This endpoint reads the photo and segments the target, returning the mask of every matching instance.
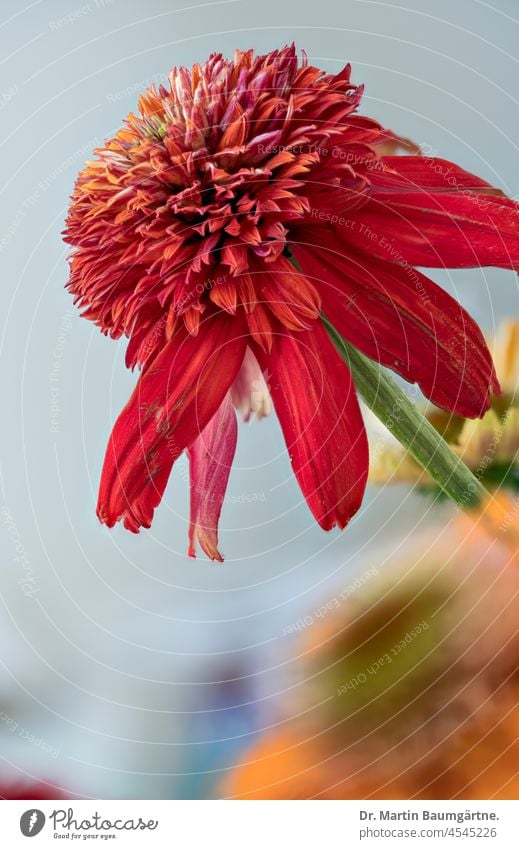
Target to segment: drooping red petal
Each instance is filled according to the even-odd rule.
[[[360,507],[366,483],[368,468],[368,444],[353,381],[347,367],[337,354],[320,320],[316,320],[310,329],[294,333],[287,332],[275,335],[270,356],[258,347],[257,353],[260,365],[271,373],[271,392],[276,412],[280,421],[293,469],[308,505],[318,523],[327,531],[337,525],[342,529]]]
[[[458,302],[433,282],[415,269],[389,263],[361,254],[344,256],[344,247],[336,236],[307,230],[305,243],[292,246],[303,271],[312,276],[320,291],[324,312],[340,333],[366,355],[392,369],[409,381],[418,383],[424,394],[437,405],[467,417],[480,417],[489,407],[491,391],[498,392],[499,388],[490,353],[478,326]]]
[[[519,269],[519,206],[505,197],[483,180],[446,161],[422,157],[387,157],[382,161],[390,165],[389,171],[374,171],[369,174],[372,185],[371,200],[355,213],[355,221],[341,229],[347,242],[371,255],[390,262],[432,267],[468,267],[491,266]]]
[[[127,529],[137,532],[140,526],[149,527],[156,507],[160,502],[174,462],[198,437],[219,408],[242,363],[246,344],[243,321],[220,313],[204,321],[204,332],[195,337],[182,329],[171,339],[143,373],[128,403],[115,423],[107,448],[101,480],[97,510],[98,518],[110,527],[122,519]]]
[[[223,559],[218,549],[218,524],[236,447],[237,437],[237,422],[236,415],[229,392],[217,411],[203,431],[188,450],[190,465],[190,507],[189,556],[196,556],[196,544],[197,540],[207,556],[222,563]]]

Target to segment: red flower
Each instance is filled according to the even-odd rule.
[[[237,429],[232,400],[247,417],[251,410],[250,390],[261,415],[271,404],[260,371],[269,373],[273,403],[283,430],[294,470],[310,509],[322,528],[344,527],[361,504],[369,461],[366,437],[351,375],[330,341],[319,317],[322,310],[345,338],[370,357],[418,384],[433,402],[468,417],[482,416],[498,386],[491,359],[478,327],[458,303],[413,266],[519,266],[519,207],[484,181],[441,159],[384,155],[401,141],[373,120],[356,114],[363,90],[350,82],[350,67],[332,76],[298,60],[293,46],[263,56],[237,51],[232,62],[214,54],[202,65],[172,70],[169,89],[151,87],[140,100],[138,116],[130,114],[125,127],[101,148],[78,177],[64,235],[73,248],[69,287],[88,317],[113,337],[128,336],[127,365],[143,368],[137,387],[116,423],[109,442],[100,486],[98,517],[109,526],[122,519],[131,531],[149,527],[176,458],[187,449],[191,465],[191,554],[197,538],[207,555],[219,560],[217,525],[235,447]]]

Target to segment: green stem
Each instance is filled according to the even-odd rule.
[[[386,427],[404,447],[420,466],[424,468],[447,495],[461,506],[473,506],[484,500],[488,494],[483,485],[452,450],[439,433],[417,409],[390,374],[377,363],[371,360],[350,344],[338,333],[328,319],[323,315],[324,324],[336,348],[349,367],[357,389],[364,401]]]

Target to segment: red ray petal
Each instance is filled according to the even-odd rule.
[[[342,529],[360,507],[366,483],[368,468],[368,444],[352,378],[348,369],[335,350],[320,320],[316,320],[310,330],[275,335],[270,356],[259,347],[256,352],[262,368],[271,372],[271,392],[275,409],[280,421],[293,469],[308,505],[318,523],[327,531],[337,525]]]
[[[435,193],[453,193],[468,189],[478,193],[485,192],[502,197],[503,193],[493,187],[483,179],[465,170],[450,161],[438,158],[404,155],[406,156],[384,156],[381,162],[382,168],[373,168],[370,174],[370,182],[379,190],[396,189],[413,192],[426,190]]]
[[[237,423],[236,414],[228,393],[223,402],[204,430],[188,450],[191,480],[190,503],[189,555],[195,557],[197,539],[205,554],[212,559],[222,562],[223,558],[218,550],[218,524],[236,447],[237,437]]]
[[[302,268],[319,282],[324,312],[340,333],[366,355],[392,369],[411,382],[417,382],[424,393],[437,405],[467,417],[480,417],[489,407],[491,390],[498,393],[499,389],[490,354],[480,329],[460,304],[432,281],[414,269],[384,262],[364,255],[344,256],[338,238],[307,231],[307,245],[294,245],[293,250]]]
[[[368,253],[390,262],[433,267],[468,267],[489,266],[519,268],[519,205],[504,197],[483,180],[446,161],[423,157],[387,157],[383,162],[390,170],[371,171],[370,176],[372,187],[371,200],[355,213],[351,226],[340,228],[344,239]]]
[[[156,507],[160,502],[174,462],[198,437],[220,406],[242,363],[246,345],[243,322],[221,313],[206,320],[203,333],[196,337],[189,335],[183,328],[169,342],[143,373],[128,403],[115,423],[107,448],[101,480],[97,510],[98,518],[110,527],[122,519],[127,529],[137,532],[140,526],[149,527]]]

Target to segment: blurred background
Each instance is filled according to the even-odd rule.
[[[296,694],[303,634],[325,616],[318,610],[345,594],[359,575],[367,583],[397,558],[410,558],[417,536],[457,521],[454,508],[434,505],[406,484],[369,488],[364,505],[345,534],[325,534],[316,526],[298,490],[275,417],[240,427],[239,443],[219,530],[224,565],[187,558],[188,487],[184,460],[177,464],[151,529],[134,536],[117,527],[110,531],[96,522],[95,505],[102,460],[111,426],[137,379],[124,368],[124,342],[111,341],[78,315],[64,289],[68,271],[61,233],[74,178],[94,147],[116,131],[147,85],[163,81],[172,66],[200,61],[215,50],[231,56],[235,46],[265,52],[294,40],[314,64],[331,73],[352,62],[354,82],[367,85],[361,111],[422,145],[429,152],[452,160],[519,198],[517,69],[518,11],[515,0],[401,1],[228,0],[186,4],[184,0],[34,0],[3,0],[0,12],[0,148],[1,388],[0,547],[0,793],[12,781],[47,781],[55,794],[100,798],[210,798],[220,795],[231,766],[274,727],[302,709]],[[502,316],[519,316],[517,277],[509,271],[477,269],[430,274],[462,302],[488,333],[493,334]]]

